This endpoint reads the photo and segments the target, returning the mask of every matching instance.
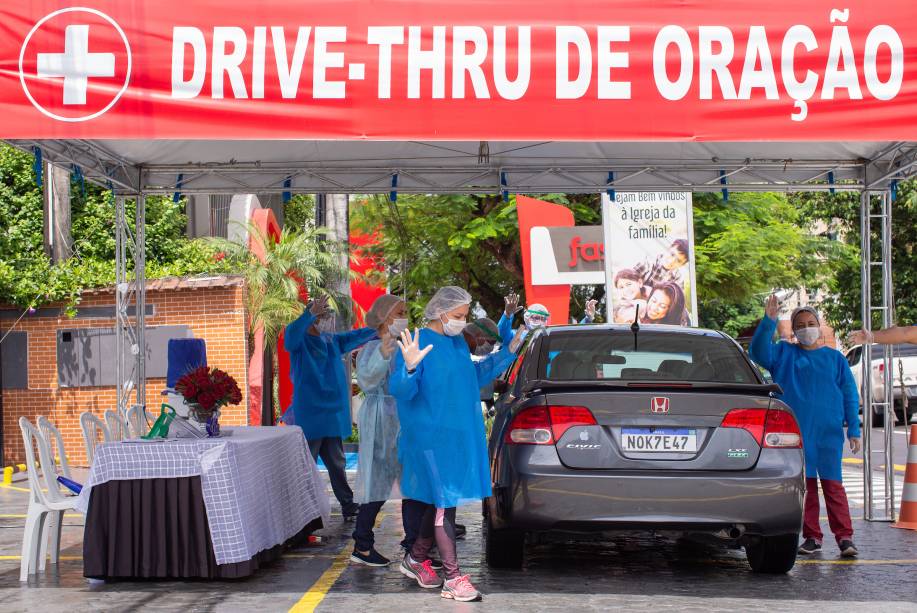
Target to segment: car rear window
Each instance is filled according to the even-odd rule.
[[[636,346],[633,332],[598,330],[585,330],[568,333],[558,332],[544,338],[546,359],[542,361],[540,377],[551,380],[611,380],[744,383],[752,384],[761,382],[739,349],[729,339],[699,335],[645,331],[638,332]]]

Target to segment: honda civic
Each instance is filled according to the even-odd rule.
[[[560,326],[540,329],[529,335],[514,362],[497,386],[499,396],[489,441],[493,494],[484,504],[485,558],[494,567],[521,567],[526,537],[560,536],[564,538],[607,533],[654,532],[744,548],[749,565],[755,572],[784,573],[794,566],[802,520],[805,489],[804,462],[800,430],[791,408],[779,399],[780,387],[766,381],[739,345],[726,334],[692,327],[639,325]]]

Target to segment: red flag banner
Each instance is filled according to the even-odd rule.
[[[54,1],[7,2],[0,10],[0,138],[260,139],[593,140],[741,141],[917,140],[917,3],[907,0],[830,2],[787,0],[759,1],[525,0],[443,2],[439,0],[267,0],[256,2],[225,0],[91,0],[76,8]]]

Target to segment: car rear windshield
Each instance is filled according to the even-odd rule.
[[[635,342],[634,334],[628,331],[585,330],[574,332],[558,332],[544,338],[545,346],[539,376],[544,379],[564,381],[596,380],[710,382],[754,384],[761,382],[737,346],[726,338],[666,332],[640,331]]]

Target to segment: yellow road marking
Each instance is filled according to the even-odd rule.
[[[863,460],[859,458],[843,458],[842,463],[862,465],[863,464]],[[901,472],[905,472],[906,468],[906,465],[897,464],[893,464],[894,470]],[[884,465],[880,466],[884,468]]]
[[[23,488],[2,483],[0,483],[0,488],[8,489],[22,492],[31,493],[31,490],[27,488]]]
[[[797,560],[795,564],[814,565],[846,565],[850,566],[855,565],[917,565],[917,559],[864,560],[853,559],[839,560],[824,560],[808,559],[806,560]]]
[[[288,613],[312,613],[323,600],[346,569],[349,561],[350,553],[347,542],[342,549],[335,557],[332,564],[319,578],[308,591],[304,593],[300,600],[290,608]],[[378,528],[386,514],[380,513],[374,526]]]
[[[316,582],[302,597],[294,606],[289,609],[289,613],[312,613],[321,602],[336,582],[347,567],[350,553],[346,544],[341,552],[335,557],[332,564],[320,577]]]

